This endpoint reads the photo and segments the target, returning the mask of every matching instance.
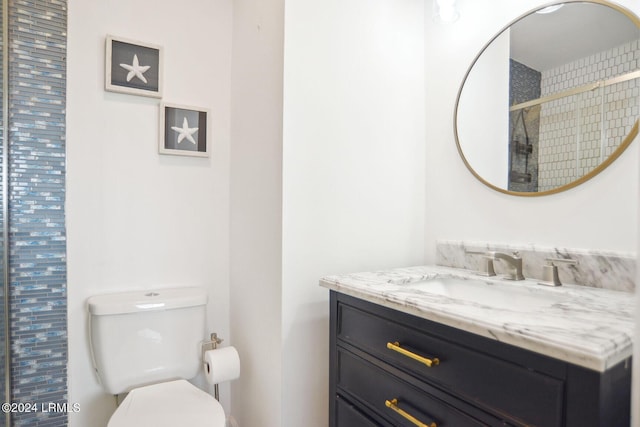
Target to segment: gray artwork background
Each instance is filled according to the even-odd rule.
[[[189,151],[206,152],[207,118],[207,112],[169,107],[165,107],[164,148],[169,149],[185,151]],[[173,126],[182,128],[185,116],[186,117],[190,128],[198,127],[198,131],[193,136],[198,145],[194,145],[185,138],[179,145],[177,141],[179,133],[172,129]]]
[[[111,85],[147,90],[154,92],[159,92],[159,50],[115,40],[112,40],[111,59]],[[134,55],[138,55],[139,65],[144,66],[148,65],[152,67],[143,74],[147,80],[146,84],[136,76],[128,83],[126,79],[129,71],[119,65],[122,64],[132,64]]]

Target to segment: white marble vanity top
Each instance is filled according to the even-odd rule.
[[[603,372],[632,355],[634,323],[635,296],[631,293],[571,285],[556,287],[540,286],[535,280],[509,281],[497,277],[489,278],[476,275],[471,271],[437,266],[423,266],[379,271],[327,276],[320,280],[321,286],[404,312],[516,346],[597,371]],[[473,281],[461,285],[459,292],[443,292],[441,283],[436,278],[456,277]]]

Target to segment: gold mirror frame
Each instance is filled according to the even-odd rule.
[[[532,197],[549,195],[559,193],[575,187],[589,180],[597,175],[605,169],[621,155],[633,141],[638,134],[640,119],[637,119],[629,133],[623,140],[619,147],[601,163],[588,173],[577,179],[569,183],[550,190],[538,192],[525,192],[513,191],[498,187],[490,183],[478,174],[469,163],[462,150],[458,133],[458,109],[460,100],[464,86],[474,66],[485,51],[501,34],[517,22],[536,11],[555,4],[559,4],[559,2],[542,5],[535,9],[521,15],[510,22],[486,43],[474,59],[465,74],[456,98],[454,109],[454,118],[453,123],[454,131],[454,135],[458,152],[466,167],[480,182],[498,192],[515,196]],[[619,5],[602,0],[568,0],[561,3],[590,3],[597,4],[609,7],[623,14],[628,18],[640,29],[640,18],[629,10]]]

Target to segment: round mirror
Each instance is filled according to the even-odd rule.
[[[637,135],[640,98],[640,19],[627,10],[603,1],[569,1],[535,10],[514,21],[494,37],[475,58],[465,76],[457,98],[454,119],[454,132],[459,152],[468,169],[482,182],[500,192],[523,196],[546,195],[569,189],[591,178],[604,169],[620,155]]]

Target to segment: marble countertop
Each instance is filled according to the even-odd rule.
[[[635,297],[632,293],[570,285],[555,287],[541,286],[534,280],[515,281],[477,276],[472,271],[436,266],[422,266],[381,271],[325,276],[320,281],[321,286],[410,314],[516,346],[597,371],[603,372],[632,355],[635,318]],[[445,291],[440,279],[453,277],[466,281],[454,292]]]

